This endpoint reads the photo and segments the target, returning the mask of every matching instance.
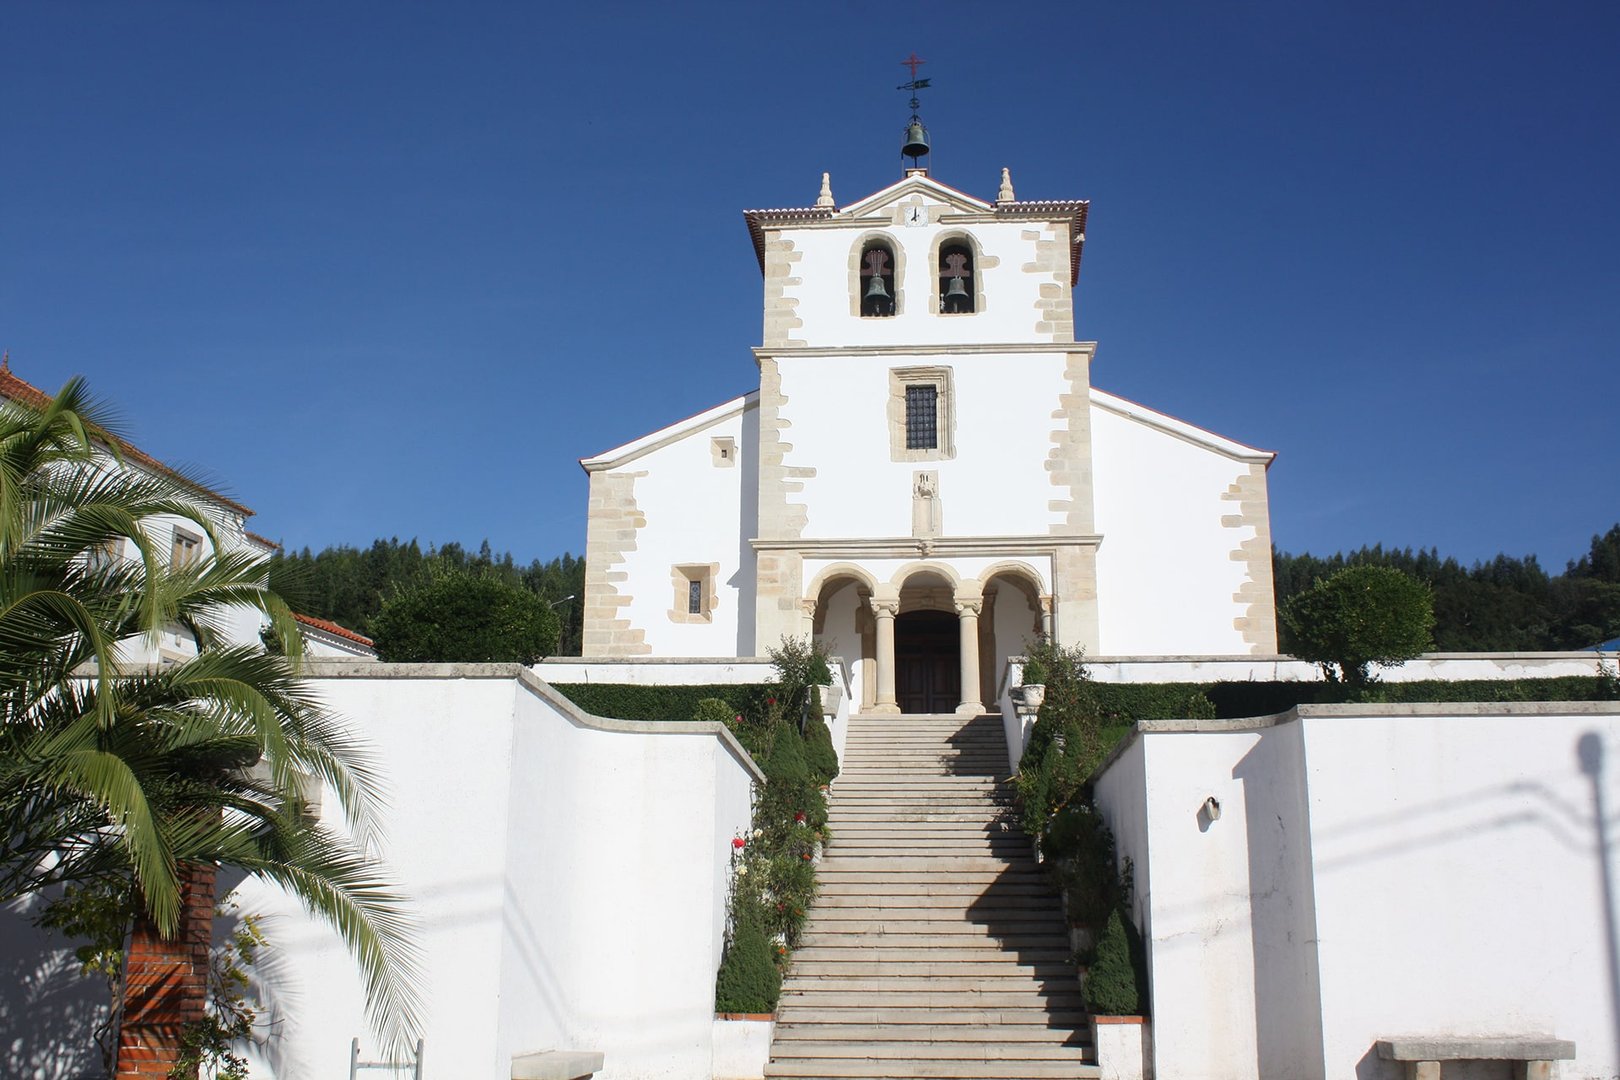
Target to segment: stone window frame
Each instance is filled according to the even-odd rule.
[[[202,551],[203,537],[177,526],[173,530],[171,545],[171,569],[177,570],[194,566],[202,559]]]
[[[974,316],[986,311],[986,297],[984,287],[984,271],[998,264],[999,258],[985,256],[980,246],[972,234],[964,231],[952,230],[938,236],[930,249],[930,313],[953,318]],[[943,253],[945,246],[959,244],[969,249],[972,272],[973,296],[973,310],[968,312],[944,312],[943,307],[943,293],[940,285],[943,272]]]
[[[857,319],[899,317],[905,310],[903,285],[905,262],[904,247],[892,233],[880,230],[871,230],[856,238],[850,250],[848,265],[849,280],[850,314]],[[862,258],[869,246],[882,243],[892,255],[893,313],[889,316],[863,316],[861,308],[865,293],[861,271]]]
[[[888,409],[891,461],[908,462],[947,460],[955,458],[955,407],[953,369],[946,365],[890,368]],[[930,385],[936,388],[938,446],[926,449],[907,448],[906,399],[907,386]]]
[[[671,577],[673,588],[672,606],[668,613],[671,621],[680,624],[711,624],[718,600],[717,589],[719,563],[701,564],[677,564],[672,566]],[[696,613],[690,611],[690,591],[692,583],[700,583],[702,590],[701,610]]]
[[[713,437],[711,441],[711,452],[712,462],[715,467],[722,468],[734,467],[736,463],[736,440],[731,437]]]

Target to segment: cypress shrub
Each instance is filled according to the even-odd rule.
[[[1142,1003],[1145,999],[1145,984],[1140,941],[1117,907],[1110,915],[1097,944],[1084,981],[1083,994],[1087,1010],[1095,1015],[1116,1016],[1142,1016]]]
[[[810,773],[806,758],[804,741],[793,723],[785,722],[777,725],[769,754],[762,767],[771,784],[802,785],[810,781]]]
[[[732,1013],[766,1013],[774,1011],[780,994],[781,974],[773,960],[771,943],[755,916],[748,916],[740,912],[731,939],[728,944],[717,976],[716,993],[716,1011]]]
[[[839,765],[830,730],[818,714],[812,713],[809,719],[805,743],[805,756],[811,778],[817,785],[829,783],[839,773]]]

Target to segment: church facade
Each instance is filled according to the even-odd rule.
[[[1090,381],[1096,343],[1075,341],[1073,313],[1088,202],[1017,200],[1005,169],[996,200],[979,200],[912,168],[900,181],[852,204],[836,207],[826,177],[815,206],[745,213],[764,281],[758,390],[583,461],[590,482],[583,650],[586,656],[722,657],[759,655],[784,637],[811,635],[851,666],[853,707],[875,713],[975,713],[996,700],[1009,659],[1040,633],[1094,656],[1239,655],[1277,652],[1266,471],[1274,456],[1096,388]]]

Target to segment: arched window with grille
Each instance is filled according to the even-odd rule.
[[[973,248],[963,239],[943,241],[939,254],[939,312],[947,314],[973,313],[976,309],[976,287]]]
[[[862,317],[890,317],[896,313],[895,262],[893,250],[888,244],[881,241],[871,241],[864,246],[861,254],[859,286],[861,290],[859,309]]]

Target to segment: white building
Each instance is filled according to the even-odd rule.
[[[1073,308],[1088,202],[1016,200],[1006,170],[994,202],[962,193],[913,168],[898,183],[840,208],[825,177],[816,206],[745,213],[765,282],[758,390],[581,462],[590,475],[584,638],[585,656],[756,656],[785,636],[812,634],[857,669],[857,708],[878,712],[978,712],[995,698],[1009,658],[1042,631],[1095,655],[1273,655],[1276,647],[1266,470],[1273,456],[1091,386],[1095,343],[1075,341]]]

